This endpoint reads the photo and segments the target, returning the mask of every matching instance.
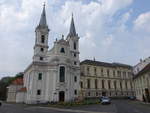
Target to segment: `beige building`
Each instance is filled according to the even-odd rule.
[[[97,97],[102,96],[119,97],[124,97],[134,95],[132,81],[132,67],[128,65],[117,63],[111,63],[101,62],[93,60],[83,60],[85,61],[81,62],[81,80],[80,84],[81,88],[81,95],[84,97]]]
[[[142,100],[143,101],[144,100],[148,102],[150,102],[150,63],[142,69],[139,73],[135,75],[133,80],[134,84],[134,88],[136,96],[136,97],[138,100]]]

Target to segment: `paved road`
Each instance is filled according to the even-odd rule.
[[[150,113],[150,105],[144,105],[140,103],[134,101],[124,100],[114,100],[113,99],[112,104],[108,105],[88,105],[75,107],[63,108],[51,108],[45,107],[31,106],[15,104],[3,104],[2,108],[1,106],[0,109],[0,113]]]

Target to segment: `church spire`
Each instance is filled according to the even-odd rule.
[[[45,7],[45,3],[44,2],[43,9],[40,20],[39,25],[40,26],[47,26],[46,17]]]
[[[73,14],[72,12],[72,17],[70,26],[70,30],[68,36],[76,36],[77,35],[76,32],[74,23]]]

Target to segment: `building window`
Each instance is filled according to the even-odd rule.
[[[105,88],[104,81],[103,79],[102,81],[102,89],[104,89]]]
[[[90,89],[90,79],[87,79],[87,88]]]
[[[44,48],[39,49],[41,50],[42,53],[44,50]]]
[[[43,34],[41,37],[41,43],[45,43],[45,36]]]
[[[108,80],[108,88],[111,89],[111,82],[112,81]]]
[[[39,73],[38,76],[38,80],[42,80],[42,73]]]
[[[115,71],[113,69],[113,75],[115,78]]]
[[[116,81],[114,81],[114,89],[118,88],[117,87]]]
[[[103,69],[101,69],[101,74],[103,77]]]
[[[74,90],[74,94],[77,95],[77,90]]]
[[[120,88],[122,91],[122,82],[120,82]]]
[[[64,48],[61,48],[60,52],[62,53],[66,53],[65,52]]]
[[[43,59],[43,57],[40,57],[41,62]]]
[[[38,89],[37,91],[37,95],[41,95],[41,90]]]
[[[74,41],[74,50],[76,50],[76,43]]]
[[[98,84],[97,86],[98,82],[96,78],[95,80],[95,89],[97,89],[97,88]]]
[[[116,97],[118,95],[116,91],[115,93]]]
[[[94,74],[96,75],[97,74],[97,70],[95,66],[94,68]]]
[[[89,74],[90,69],[91,68],[87,67],[87,74]]]
[[[119,71],[117,71],[118,77],[121,77],[121,72]]]
[[[131,89],[133,89],[132,82],[130,82]],[[147,79],[147,84],[149,81],[149,79]],[[149,85],[148,84],[148,86],[149,86]]]
[[[76,53],[74,53],[74,57],[76,57]]]
[[[74,65],[77,65],[77,62],[75,60]]]
[[[83,82],[80,82],[80,87],[83,88]]]
[[[77,76],[74,77],[74,82],[77,82]]]
[[[126,78],[126,72],[123,72],[123,78]]]
[[[90,92],[88,92],[88,96],[90,96]]]
[[[127,78],[132,76],[131,72],[128,72]]]
[[[98,92],[96,92],[96,96],[98,96]]]
[[[125,86],[127,90],[128,89],[127,82],[125,82]]]
[[[109,78],[109,70],[107,70],[107,75]]]
[[[64,66],[60,66],[59,74],[60,78],[60,82],[65,82],[65,67]]]

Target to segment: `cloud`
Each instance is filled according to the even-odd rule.
[[[145,12],[147,13],[140,14],[134,22],[134,29],[138,31],[141,31],[139,30],[150,32],[150,26],[149,28],[150,24],[150,12]]]
[[[129,7],[133,2],[133,0],[96,0],[98,1],[90,0],[87,2],[80,0],[64,0],[66,1],[58,0],[46,0],[47,21],[50,29],[49,38],[49,43],[50,49],[53,45],[53,43],[56,38],[60,39],[62,34],[66,36],[69,30],[71,15],[72,11],[74,15],[76,30],[80,37],[80,60],[91,59],[95,56],[97,60],[107,61],[108,62],[112,61],[123,62],[131,64],[135,63],[135,58],[133,57],[142,53],[140,47],[144,49],[149,46],[144,46],[139,43],[140,37],[143,33],[137,35],[137,30],[130,31],[126,23],[129,21],[132,15],[132,11]],[[35,28],[38,24],[40,17],[42,9],[42,5],[44,1],[38,0],[23,0],[18,2],[18,0],[10,0],[8,3],[6,0],[2,0],[0,3],[0,46],[1,44],[0,51],[0,76],[9,75],[13,75],[18,72],[22,71],[31,63],[33,54],[33,48],[35,40],[35,36],[34,32]],[[134,26],[136,27],[138,22],[135,21],[140,21],[142,17],[139,16],[134,22]],[[119,20],[115,19],[115,17],[118,12],[122,13],[118,16]],[[142,43],[147,43],[147,37],[149,36],[145,35],[145,42]],[[143,56],[148,54],[147,50],[146,48]],[[125,13],[120,12],[124,9],[128,9]],[[136,42],[139,46],[139,48],[136,47]],[[131,41],[131,39],[135,39],[135,41]],[[147,16],[144,18],[148,18]]]

